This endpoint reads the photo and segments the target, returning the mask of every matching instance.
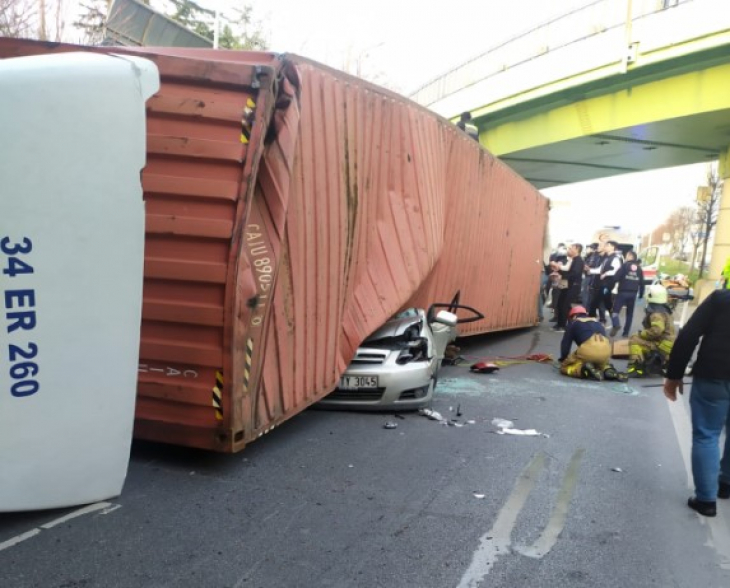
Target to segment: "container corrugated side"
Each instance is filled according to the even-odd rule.
[[[542,264],[543,240],[547,222],[548,201],[531,185],[512,171],[508,166],[484,150],[475,151],[472,139],[453,129],[447,173],[450,180],[445,197],[445,223],[447,228],[442,251],[433,272],[409,301],[407,305],[426,307],[433,302],[447,302],[460,290],[461,302],[477,309],[485,315],[483,320],[459,325],[459,334],[463,336],[533,326],[537,320],[537,304]]]
[[[488,315],[473,333],[525,325],[536,313],[536,286],[539,275],[531,240],[541,243],[547,205],[540,194],[445,121],[404,98],[302,58],[204,50],[146,49],[142,52],[159,65],[163,86],[149,106],[148,166],[143,176],[148,221],[143,326],[136,434],[143,438],[222,451],[236,451],[331,391],[361,341],[408,301],[446,301],[460,288],[463,301]],[[507,281],[497,290],[487,272],[473,288],[470,283],[503,237],[509,243],[491,258],[492,273]],[[247,121],[249,144],[241,144],[241,118]],[[32,51],[70,50],[35,44]],[[535,294],[527,294],[534,279]]]

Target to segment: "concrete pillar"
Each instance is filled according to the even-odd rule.
[[[714,281],[720,279],[722,270],[730,254],[730,149],[727,149],[720,154],[718,169],[718,175],[724,181],[718,214],[711,260],[708,277],[709,280]]]

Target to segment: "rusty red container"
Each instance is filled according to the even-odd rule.
[[[161,75],[161,91],[147,102],[147,164],[142,178],[146,205],[145,279],[135,435],[140,438],[233,453],[332,391],[361,341],[402,306],[448,300],[460,289],[462,301],[486,314],[462,335],[535,325],[543,237],[547,220],[547,201],[539,192],[447,121],[404,98],[363,81],[299,57],[199,49],[85,48],[1,39],[0,58],[56,51],[88,50],[142,54],[156,63]]]

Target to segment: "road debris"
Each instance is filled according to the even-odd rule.
[[[419,410],[419,414],[425,416],[431,420],[440,421],[440,422],[445,420],[443,416],[438,412],[428,408],[424,408]]]
[[[499,366],[493,363],[485,362],[476,362],[470,366],[470,371],[476,373],[487,373],[485,374],[493,373],[499,370]]]
[[[473,493],[473,496],[478,499],[483,499],[485,498],[485,494],[477,493]]]
[[[520,436],[546,436],[534,429],[526,429],[526,430],[510,428],[503,428],[497,431],[497,433],[502,435],[506,434]]]
[[[497,433],[501,435],[508,434],[508,435],[525,436],[541,436],[549,438],[549,435],[541,433],[534,429],[516,429],[513,422],[509,420],[500,418],[496,418],[492,420],[492,424],[497,428]]]
[[[395,429],[399,426],[398,425],[396,422],[392,421],[388,421],[384,423],[383,428],[388,429]]]
[[[623,472],[622,468],[618,467],[615,467],[610,469],[612,470],[610,471],[622,473]]]
[[[514,427],[514,422],[506,419],[498,418],[494,418],[490,423],[499,429],[510,428]]]

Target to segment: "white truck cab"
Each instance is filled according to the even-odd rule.
[[[3,307],[0,331],[0,512],[57,508],[89,503],[120,495],[127,472],[135,406],[141,316],[145,217],[140,177],[145,161],[145,101],[159,88],[159,75],[155,64],[142,58],[86,53],[65,53],[0,60],[0,191],[0,303]]]

